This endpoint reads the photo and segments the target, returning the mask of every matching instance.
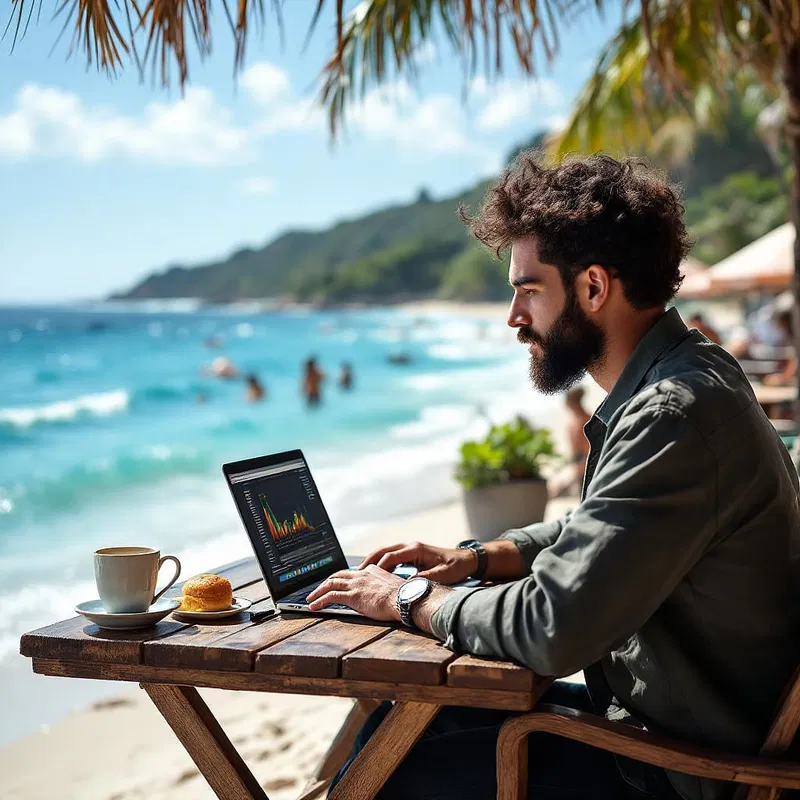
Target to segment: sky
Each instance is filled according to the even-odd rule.
[[[243,72],[233,76],[233,45],[225,20],[214,20],[214,53],[203,63],[192,59],[188,86],[164,88],[149,76],[143,83],[132,64],[114,79],[88,67],[81,52],[68,57],[70,33],[55,45],[62,24],[43,15],[11,53],[10,35],[0,45],[0,303],[37,304],[102,298],[172,264],[194,265],[217,260],[245,246],[261,246],[288,229],[316,229],[399,202],[411,202],[423,187],[439,199],[498,172],[509,149],[539,130],[559,125],[619,20],[613,14],[603,21],[592,15],[563,33],[559,58],[531,79],[510,68],[498,79],[481,73],[467,80],[456,56],[442,37],[434,36],[419,52],[421,67],[416,81],[394,75],[383,88],[370,91],[348,114],[346,132],[332,145],[323,112],[313,103],[318,77],[333,44],[332,18],[323,18],[306,49],[303,44],[316,1],[289,0],[284,4],[285,44],[282,49],[271,16],[263,33],[253,32]]]

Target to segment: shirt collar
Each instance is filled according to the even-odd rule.
[[[667,311],[643,337],[629,358],[620,376],[605,399],[595,412],[595,416],[607,426],[614,413],[636,392],[647,372],[662,354],[688,331],[676,308],[673,307]]]

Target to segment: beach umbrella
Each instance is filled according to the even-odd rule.
[[[786,223],[732,254],[704,272],[688,274],[680,291],[680,298],[696,299],[744,294],[750,292],[772,293],[777,294],[790,288],[794,269],[795,228],[791,223]]]

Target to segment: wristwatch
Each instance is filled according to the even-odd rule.
[[[415,577],[405,581],[398,590],[396,597],[396,607],[402,622],[407,626],[412,628],[416,627],[412,617],[412,611],[414,604],[426,597],[431,591],[433,584],[430,580],[424,577]]]
[[[456,549],[472,549],[477,555],[477,566],[474,575],[475,578],[482,579],[486,572],[488,564],[488,556],[482,543],[476,540],[465,540],[457,544]]]

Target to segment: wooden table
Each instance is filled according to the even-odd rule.
[[[551,682],[516,664],[455,655],[433,638],[388,624],[282,613],[254,626],[247,613],[224,623],[199,625],[182,623],[169,617],[148,631],[106,632],[78,616],[23,635],[20,647],[21,654],[31,658],[34,672],[53,676],[139,682],[166,720],[218,797],[227,800],[265,800],[265,793],[197,691],[196,687],[350,697],[357,701],[302,798],[322,797],[348,754],[361,723],[380,699],[396,701],[390,713],[331,795],[336,800],[366,800],[374,797],[443,705],[457,705],[518,711],[528,711]],[[254,611],[272,604],[254,558],[213,570],[230,578],[236,595],[254,601]]]

